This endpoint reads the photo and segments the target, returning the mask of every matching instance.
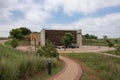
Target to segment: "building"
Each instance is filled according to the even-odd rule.
[[[30,36],[31,40],[30,38],[31,42],[31,46],[35,46],[36,45],[40,46],[41,45],[40,34],[39,32],[32,32]]]
[[[31,41],[31,45],[35,45],[35,39],[36,41],[37,46],[38,44],[42,46],[46,45],[45,44],[45,41],[48,40],[53,41],[51,42],[57,46],[62,46],[63,45],[61,41],[62,37],[66,34],[64,33],[72,33],[74,37],[74,42],[72,42],[78,46],[82,46],[82,34],[81,30],[47,30],[43,29],[43,30],[40,31],[42,32],[35,34],[37,33],[32,33],[31,36],[32,34],[31,38],[32,36]],[[36,36],[33,36],[34,35]]]

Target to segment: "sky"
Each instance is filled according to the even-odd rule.
[[[106,35],[110,38],[120,38],[120,0],[0,0],[0,37],[5,37],[9,36],[9,32],[12,28],[13,29],[21,27],[26,27],[32,30],[33,32],[36,31],[40,32],[43,29],[51,29],[70,30],[75,30],[82,29],[82,34],[90,34],[98,36],[100,38],[101,38],[105,35]]]

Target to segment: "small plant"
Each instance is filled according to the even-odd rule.
[[[54,45],[53,45],[51,41],[48,40],[48,42],[47,40],[45,46],[41,47],[41,49],[40,49],[36,52],[40,55],[38,56],[51,57],[58,57],[59,54],[58,54],[57,50],[56,50]]]
[[[115,45],[107,39],[106,38],[106,42],[108,43],[109,48],[113,47]]]
[[[120,53],[120,44],[118,47],[117,45],[116,52],[116,53]]]
[[[13,39],[11,42],[11,46],[14,48],[16,48],[18,45],[18,43],[16,39]]]

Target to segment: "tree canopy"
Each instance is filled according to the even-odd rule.
[[[84,36],[83,34],[83,38],[88,39],[97,39],[97,36],[89,34],[85,34]]]
[[[31,34],[31,30],[25,27],[21,27],[19,28],[13,29],[8,33],[10,33],[10,37],[17,39],[23,39],[24,36]]]
[[[74,39],[74,37],[72,33],[65,33],[65,34],[62,38],[62,42],[65,47],[67,47],[71,45]]]

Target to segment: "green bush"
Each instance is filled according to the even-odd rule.
[[[16,39],[13,39],[11,42],[11,46],[14,48],[16,48],[18,45],[18,43]]]
[[[53,57],[57,57],[59,55],[55,47],[52,43],[51,41],[47,41],[45,45],[46,46],[41,47],[41,49],[38,49],[37,54],[38,52],[39,56],[50,57],[48,58]]]

